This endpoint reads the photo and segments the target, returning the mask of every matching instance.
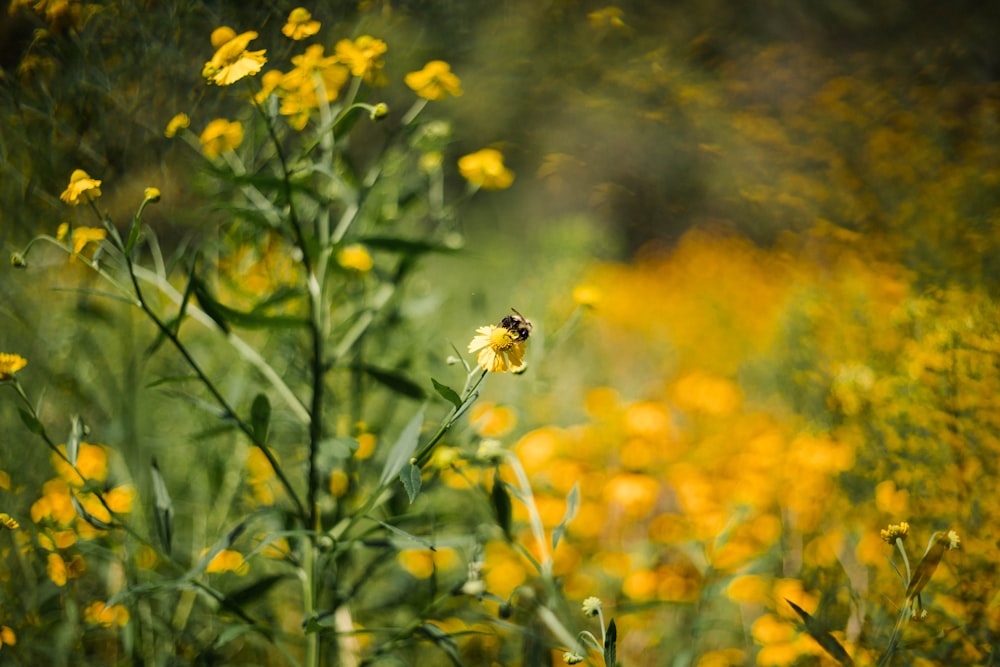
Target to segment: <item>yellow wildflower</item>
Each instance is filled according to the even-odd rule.
[[[502,153],[496,149],[488,148],[461,157],[458,162],[459,171],[463,177],[475,186],[488,190],[499,190],[509,188],[514,180],[514,173],[505,167]]]
[[[167,125],[164,134],[166,138],[172,138],[182,129],[187,129],[190,125],[190,117],[185,113],[179,113],[172,118]]]
[[[283,34],[293,40],[301,40],[316,34],[321,27],[318,21],[312,20],[312,16],[310,12],[304,8],[299,7],[292,10],[289,16],[288,21],[282,29]]]
[[[249,570],[249,565],[244,559],[241,553],[237,551],[229,549],[223,549],[212,558],[205,571],[207,573],[213,573],[234,572],[241,576],[246,574]],[[208,553],[206,549],[202,554]]]
[[[446,62],[439,60],[434,60],[427,63],[422,70],[408,73],[404,79],[406,85],[416,92],[419,97],[434,101],[443,99],[448,95],[459,96],[463,93],[460,80],[450,69],[450,65]]]
[[[12,517],[6,513],[0,513],[0,526],[1,526],[10,530],[17,530],[21,525]]]
[[[202,133],[200,139],[204,155],[211,159],[218,157],[223,152],[236,149],[243,141],[243,127],[239,121],[230,121],[220,118],[211,121]]]
[[[155,203],[159,201],[161,197],[161,192],[158,188],[154,187],[148,187],[144,189],[144,199],[150,202]]]
[[[340,62],[347,66],[353,76],[361,77],[369,84],[375,86],[385,85],[385,78],[382,71],[384,64],[382,57],[387,52],[387,46],[385,42],[367,35],[363,35],[354,40],[345,39],[338,42],[336,46],[336,55]]]
[[[310,112],[319,108],[320,96],[327,102],[335,100],[340,90],[346,83],[350,76],[346,67],[339,62],[335,56],[324,56],[324,48],[320,45],[311,45],[301,54],[292,58],[293,69],[287,73],[274,75],[269,71],[264,78],[264,89],[258,99],[266,97],[265,93],[275,92],[281,100],[280,113],[290,117],[289,123],[294,128],[301,131],[309,120]],[[317,78],[321,85],[317,86]]]
[[[259,35],[256,31],[248,31],[236,36],[230,28],[222,27],[213,32],[212,43],[217,49],[211,60],[205,64],[201,75],[211,83],[228,86],[247,76],[257,74],[267,61],[264,56],[265,50],[247,51],[248,44]]]
[[[108,605],[102,601],[97,601],[88,606],[84,612],[84,618],[87,623],[95,625],[99,625],[109,628],[116,625],[122,627],[128,623],[130,616],[128,611],[123,605]]]
[[[515,311],[515,316],[507,316],[497,325],[484,326],[477,329],[477,334],[469,344],[467,349],[471,353],[478,352],[477,364],[488,372],[517,372],[525,368],[524,355],[526,347],[526,341],[530,334],[532,325]]]
[[[908,534],[909,530],[909,526],[907,522],[902,522],[899,524],[890,525],[887,529],[880,530],[882,540],[891,545],[894,545],[897,539],[904,539]]]
[[[0,647],[7,645],[11,646],[16,645],[17,641],[16,635],[13,629],[5,625],[0,627]]]
[[[8,353],[0,353],[0,380],[7,380],[12,379],[15,373],[26,366],[27,360],[19,355]]]
[[[87,172],[81,169],[77,169],[72,172],[69,184],[66,190],[60,195],[60,199],[69,204],[74,206],[92,201],[101,196],[101,192],[100,188],[102,181],[98,180],[92,179]]]
[[[59,553],[49,553],[47,556],[47,573],[50,579],[59,587],[65,586],[68,580],[78,578],[86,571],[86,565],[84,559],[78,554],[74,555],[67,563]]]
[[[363,273],[371,270],[373,266],[373,261],[371,256],[365,247],[359,244],[354,244],[345,247],[338,252],[337,257],[338,264],[344,268]]]

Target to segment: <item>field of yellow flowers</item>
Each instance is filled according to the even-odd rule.
[[[973,16],[947,23],[949,40],[930,46],[907,41],[921,25],[875,9],[840,15],[832,2],[798,13],[779,8],[748,30],[691,3],[515,3],[509,6],[366,2],[335,7],[57,2],[12,2],[3,64],[0,238],[10,259],[0,275],[0,663],[24,665],[598,665],[602,666],[992,665],[997,657],[1000,440],[1000,272],[1000,91]],[[841,29],[855,38],[843,52],[829,43]],[[881,37],[898,22],[904,38]]]

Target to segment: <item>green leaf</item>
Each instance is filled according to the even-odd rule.
[[[412,457],[418,445],[420,432],[424,421],[424,405],[417,412],[403,429],[390,451],[379,480],[379,485],[383,486],[396,477]]]
[[[606,667],[615,667],[616,663],[616,654],[617,630],[613,617],[609,623],[604,643],[604,660]]]
[[[412,463],[407,463],[400,473],[400,478],[408,496],[411,505],[420,493],[422,483],[420,467]]]
[[[23,408],[18,408],[18,411],[23,423],[26,425],[30,432],[36,435],[42,435],[44,432],[44,427],[38,419],[30,412]]]
[[[457,249],[444,244],[430,242],[419,239],[407,239],[395,237],[377,236],[366,236],[358,239],[358,242],[363,244],[369,248],[412,255],[434,252],[443,253],[455,253]]]
[[[265,444],[267,439],[271,414],[271,406],[266,394],[260,393],[254,399],[251,409],[251,426],[256,442],[260,444]]]
[[[140,220],[138,217],[134,217],[132,226],[130,230],[129,236],[125,244],[124,253],[125,255],[129,255],[139,239],[141,226]]]
[[[191,275],[191,282],[192,290],[202,309],[220,328],[223,332],[229,334],[230,328],[223,313],[224,308],[210,293],[207,287],[200,278],[195,275]]]
[[[218,649],[223,647],[235,639],[255,630],[254,626],[247,624],[235,624],[226,626],[218,636],[213,644],[213,648]]]
[[[512,510],[512,501],[506,485],[499,477],[499,472],[495,478],[491,494],[491,500],[498,523],[506,536],[511,540]]]
[[[579,484],[575,483],[571,490],[567,495],[567,506],[563,517],[559,525],[554,528],[552,535],[552,545],[553,551],[556,549],[561,538],[565,532],[569,523],[575,518],[579,507],[580,494],[579,493]]]
[[[418,384],[410,379],[400,371],[383,369],[366,364],[352,366],[356,370],[361,370],[382,385],[399,394],[417,400],[426,400],[426,394],[423,388]]]
[[[415,542],[421,545],[431,551],[436,551],[436,547],[430,541],[403,530],[393,525],[383,521],[369,517],[371,519],[387,530],[404,539]]]
[[[71,420],[71,428],[66,443],[66,454],[70,464],[75,467],[79,453],[79,447],[82,440],[87,431],[87,428],[82,420],[78,415],[74,415]]]
[[[151,468],[154,497],[154,503],[156,524],[161,543],[168,554],[171,553],[174,510],[166,485],[155,458],[152,459]]]
[[[461,398],[455,390],[450,387],[439,382],[433,378],[431,378],[434,387],[438,394],[455,406],[456,410],[461,409],[463,403]]]
[[[420,627],[420,631],[426,636],[458,667],[463,667],[463,663],[457,646],[452,637],[440,628],[430,623],[425,622]]]
[[[244,606],[254,602],[263,596],[278,583],[291,575],[284,574],[273,574],[264,577],[242,588],[236,590],[227,594],[226,597],[229,601],[240,606]]]
[[[853,661],[842,645],[829,633],[823,628],[821,623],[796,604],[786,599],[786,601],[803,620],[807,633],[828,653],[843,665],[851,666],[854,665]]]

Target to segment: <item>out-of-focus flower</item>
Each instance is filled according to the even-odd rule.
[[[365,247],[359,244],[352,244],[341,249],[337,254],[337,261],[340,266],[362,273],[370,271],[373,266],[373,261],[371,256]]]
[[[98,243],[106,238],[107,234],[106,230],[101,228],[87,227],[74,227],[71,236],[71,241],[74,254],[80,254],[89,243]],[[61,241],[66,239],[70,233],[68,223],[61,223],[57,230],[56,238]]]
[[[420,97],[434,101],[443,100],[447,95],[461,96],[463,92],[459,78],[452,72],[448,63],[440,60],[434,60],[427,63],[421,70],[408,73],[404,78],[404,82]]]
[[[575,651],[567,651],[563,653],[563,659],[564,663],[572,665],[578,664],[583,662],[586,658],[585,656]]]
[[[210,122],[200,136],[200,140],[204,155],[210,159],[214,159],[224,152],[237,148],[242,142],[244,134],[242,124],[238,121],[230,121],[221,117]]]
[[[27,360],[19,355],[10,353],[0,353],[0,381],[12,379],[14,374],[23,368],[27,365]]]
[[[318,33],[322,24],[312,18],[311,12],[299,6],[291,11],[287,23],[282,27],[282,32],[285,36],[297,41],[307,38]]]
[[[240,552],[229,549],[223,549],[216,554],[209,563],[205,571],[207,573],[216,573],[233,572],[241,576],[247,574],[249,570],[249,564],[245,561],[243,556]],[[209,550],[205,549],[202,553],[203,556]]]
[[[595,596],[590,596],[583,600],[582,605],[583,614],[589,617],[598,616],[602,609],[602,603],[601,599]]]
[[[185,113],[177,113],[168,123],[164,132],[165,137],[172,138],[182,129],[188,128],[190,125],[190,117]]]
[[[13,517],[6,513],[0,513],[0,527],[2,527],[11,530],[15,530],[19,529],[20,525]]]
[[[464,178],[474,185],[486,190],[500,190],[508,188],[512,185],[515,177],[514,173],[505,167],[502,153],[497,149],[487,148],[461,157],[458,162],[459,171]]]
[[[49,553],[47,556],[47,562],[46,571],[51,581],[59,587],[65,586],[68,580],[78,578],[86,571],[86,565],[84,559],[78,554],[74,555],[68,562],[58,553]]]
[[[599,10],[592,12],[587,15],[588,20],[592,28],[596,29],[613,28],[621,29],[627,27],[622,18],[624,14],[623,10],[616,6],[608,6]]]
[[[0,647],[5,645],[12,646],[16,645],[17,641],[16,634],[13,629],[5,625],[0,627]]]
[[[302,130],[308,123],[311,113],[319,108],[321,99],[330,102],[334,101],[350,76],[349,70],[334,56],[324,56],[324,47],[316,44],[308,46],[303,53],[292,58],[293,69],[286,73],[272,71],[265,74],[263,78],[263,87],[256,99],[261,101],[274,92],[281,101],[279,112],[283,115],[289,117],[289,123],[295,130]]]
[[[115,626],[122,627],[128,623],[130,616],[127,608],[121,605],[108,605],[102,601],[97,601],[86,607],[84,614],[84,620],[88,623],[94,625],[98,625],[109,628]]]
[[[247,76],[254,75],[259,72],[267,61],[264,56],[265,50],[247,51],[248,44],[259,35],[256,31],[250,31],[237,35],[231,28],[221,27],[212,33],[212,43],[217,49],[211,60],[206,63],[201,74],[210,83],[227,86]]]
[[[485,403],[477,403],[470,411],[469,420],[478,435],[484,438],[498,438],[506,435],[511,432],[517,423],[517,416],[512,408],[505,406],[500,406],[487,402]]]
[[[377,86],[385,85],[386,81],[383,72],[384,63],[382,57],[387,51],[387,46],[385,42],[368,35],[363,35],[354,40],[345,39],[338,42],[335,48],[337,57],[340,62],[347,66],[353,76],[362,77],[368,85]]]
[[[65,191],[60,195],[60,199],[69,204],[74,206],[92,201],[100,197],[102,193],[100,188],[102,181],[91,178],[87,172],[81,169],[77,169],[72,172],[69,184]]]

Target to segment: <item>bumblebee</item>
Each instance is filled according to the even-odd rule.
[[[527,340],[533,328],[532,323],[521,315],[518,311],[512,308],[513,315],[505,316],[501,321],[498,326],[502,327],[516,334],[518,341],[522,341]]]

